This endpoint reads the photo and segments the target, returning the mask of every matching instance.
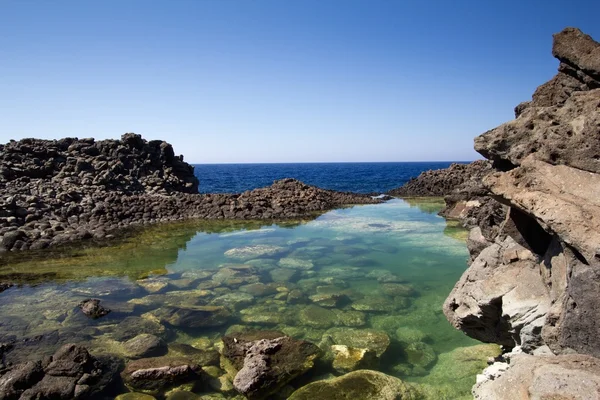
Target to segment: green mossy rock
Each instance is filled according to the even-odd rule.
[[[405,348],[406,355],[408,363],[409,363],[416,367],[420,367],[425,369],[429,367],[436,362],[437,356],[435,352],[431,346],[425,343],[421,342],[414,342],[410,344]]]
[[[411,386],[399,379],[380,372],[369,370],[358,370],[336,378],[314,382],[307,385],[297,390],[290,396],[288,400],[318,400],[322,399],[333,400],[414,400],[419,399],[419,393]]]
[[[385,332],[372,329],[333,328],[326,331],[324,335],[329,336],[334,345],[343,345],[357,349],[362,349],[373,350],[378,358],[382,356],[388,348],[390,344],[390,338]]]
[[[410,344],[416,342],[423,342],[429,339],[427,334],[418,329],[407,327],[399,327],[395,333],[396,339],[401,343],[406,344]]]
[[[229,321],[231,314],[225,307],[219,306],[190,306],[186,307],[163,307],[153,312],[153,313],[161,322],[165,322],[175,327],[188,328],[198,328],[223,326]]]
[[[129,392],[131,393],[127,393],[119,395],[114,399],[116,400],[155,400],[157,399],[153,396],[147,394],[134,392]]]

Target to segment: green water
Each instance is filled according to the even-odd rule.
[[[162,225],[139,231],[108,246],[81,248],[6,258],[0,264],[0,280],[10,280],[20,285],[0,294],[0,342],[34,338],[6,355],[7,361],[18,362],[51,353],[64,342],[82,342],[94,353],[123,353],[122,342],[131,335],[146,332],[160,334],[170,343],[189,344],[202,350],[218,348],[219,338],[226,333],[250,328],[276,330],[318,344],[327,354],[327,338],[358,337],[368,330],[376,330],[381,338],[389,337],[389,344],[377,368],[384,372],[421,385],[431,398],[468,398],[476,373],[485,366],[485,358],[498,350],[478,343],[452,328],[442,313],[442,303],[466,267],[467,253],[463,229],[435,215],[442,205],[440,200],[413,199],[334,210],[311,220],[266,225],[262,223],[202,222]],[[211,328],[191,327],[162,319],[164,307],[186,307],[199,305],[224,306],[230,315]],[[113,312],[97,320],[88,319],[76,308],[79,302],[89,297],[98,298]],[[320,373],[335,372],[325,362]]]

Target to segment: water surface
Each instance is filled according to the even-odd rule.
[[[377,368],[386,373],[431,387],[437,398],[467,398],[482,358],[457,348],[479,344],[450,326],[442,313],[442,303],[466,267],[467,254],[463,230],[436,215],[443,204],[440,199],[418,200],[393,200],[385,204],[360,206],[329,211],[313,220],[295,221],[277,224],[198,221],[149,227],[108,247],[79,248],[63,252],[58,258],[49,253],[42,258],[12,258],[0,265],[0,280],[9,279],[21,284],[0,294],[0,342],[30,338],[7,355],[8,361],[17,362],[49,354],[64,342],[83,342],[95,353],[123,353],[122,342],[146,330],[162,336],[171,344],[187,344],[203,350],[216,348],[222,334],[247,329],[273,329],[318,344],[326,351],[331,341],[346,336],[360,337],[369,328],[389,338],[390,343]],[[165,317],[165,309],[207,306],[224,306],[228,314],[212,326],[192,326]],[[91,297],[101,299],[113,312],[95,321],[87,318],[77,309],[78,302]],[[460,361],[471,367],[461,370]]]

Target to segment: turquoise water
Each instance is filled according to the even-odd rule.
[[[450,326],[442,313],[442,303],[466,267],[467,253],[462,230],[448,226],[436,213],[443,204],[439,201],[415,201],[393,200],[387,203],[332,210],[314,219],[281,224],[193,222],[152,227],[106,247],[73,249],[56,258],[50,253],[24,259],[12,259],[0,266],[0,279],[7,278],[22,284],[0,294],[0,342],[33,337],[27,346],[18,346],[6,356],[9,361],[17,362],[51,353],[63,342],[83,342],[94,353],[116,353],[128,358],[122,342],[139,333],[152,333],[163,337],[171,346],[170,352],[177,355],[174,344],[187,344],[206,351],[218,349],[222,334],[248,329],[279,330],[291,336],[318,344],[326,355],[318,373],[341,373],[331,367],[331,343],[355,347],[365,333],[376,332],[369,345],[382,350],[375,368],[405,380],[432,386],[436,391],[435,398],[460,398],[468,395],[477,370],[486,364],[478,356],[458,356],[455,349],[478,344]],[[218,309],[209,327],[165,316],[165,309],[192,309],[198,306],[214,306]],[[113,312],[102,318],[93,321],[82,315],[76,304],[88,297],[100,298]],[[456,368],[457,361],[471,365],[459,376],[445,371]]]

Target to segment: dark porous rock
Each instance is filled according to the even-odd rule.
[[[139,390],[151,392],[156,392],[164,390],[177,385],[202,379],[203,373],[201,367],[191,360],[183,357],[178,357],[162,356],[164,357],[145,358],[129,362],[121,374],[124,384],[134,390]]]
[[[596,173],[600,172],[600,164],[597,157],[600,153],[600,132],[598,125],[600,118],[596,107],[600,97],[600,45],[589,36],[574,28],[567,28],[554,36],[553,55],[560,60],[559,72],[554,79],[538,88],[531,101],[525,109],[521,108],[517,118],[485,133],[475,139],[475,150],[498,165],[510,168],[520,165],[524,158],[535,153],[535,158],[556,165],[561,164]]]
[[[25,139],[0,145],[0,252],[24,250],[39,250],[82,240],[104,241],[128,227],[171,221],[190,219],[282,220],[315,217],[318,213],[344,205],[380,203],[385,200],[362,194],[346,193],[320,189],[293,179],[276,180],[271,186],[237,194],[199,194],[193,166],[184,162],[182,156],[175,156],[172,146],[163,141],[146,141],[139,135],[127,133],[118,140],[95,141],[91,139],[70,138],[52,141],[35,139]]]
[[[42,379],[44,372],[40,362],[35,362],[32,361],[17,365],[0,377],[0,399],[18,399],[21,393]]]
[[[481,179],[481,186],[485,192],[459,200],[469,203],[480,202],[478,215],[460,210],[451,211],[477,221],[469,236],[470,265],[454,288],[444,304],[444,314],[453,325],[469,335],[482,341],[501,344],[505,351],[515,348],[504,356],[510,363],[491,366],[478,380],[473,392],[476,399],[518,398],[525,394],[532,398],[598,398],[599,389],[600,341],[599,337],[600,303],[597,294],[600,289],[600,102],[600,44],[576,28],[567,28],[554,36],[553,55],[560,61],[557,75],[535,91],[530,101],[519,104],[515,109],[515,119],[486,132],[475,139],[475,149],[492,162],[492,170]],[[497,203],[481,202],[481,194]]]
[[[484,161],[476,161],[469,164],[462,164],[454,163],[448,168],[436,170],[430,170],[423,172],[417,177],[412,179],[404,185],[388,192],[391,195],[401,197],[418,197],[445,196],[450,194],[458,187],[462,185],[477,187],[477,182],[481,181],[482,176],[490,172],[491,168],[491,163]]]
[[[16,365],[10,368],[0,376],[0,398],[8,400],[15,399],[79,399],[90,398],[104,391],[113,381],[120,367],[118,362],[110,358],[97,359],[90,355],[84,347],[72,344],[62,346],[52,357],[38,361],[32,361]]]
[[[93,319],[96,319],[104,316],[111,312],[111,310],[104,307],[100,305],[101,300],[97,299],[87,299],[82,301],[78,306],[85,315]]]
[[[279,332],[273,331],[255,331],[225,336],[223,340],[224,345],[223,354],[232,364],[234,368],[238,371],[233,382],[234,388],[249,399],[263,399],[279,390],[293,379],[303,374],[312,368],[316,359],[321,356],[321,350],[315,345],[305,341],[293,339]]]

